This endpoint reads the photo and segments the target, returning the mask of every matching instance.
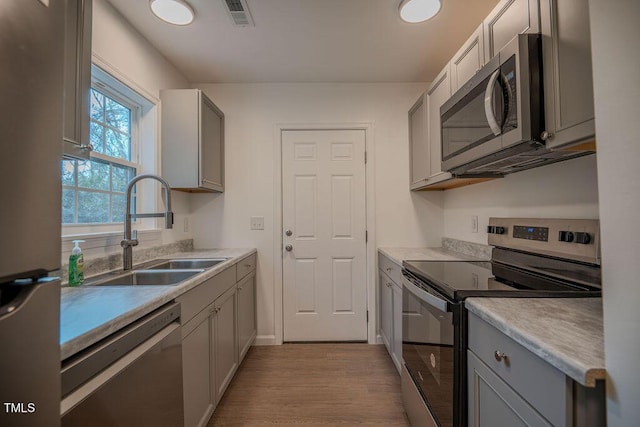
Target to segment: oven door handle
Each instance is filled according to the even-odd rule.
[[[494,88],[500,75],[501,70],[497,69],[491,76],[487,85],[485,92],[484,101],[485,113],[488,124],[492,132],[497,136],[501,134],[502,130],[500,126],[497,121],[493,108],[494,94]]]
[[[407,279],[403,277],[403,283],[404,287],[422,301],[430,305],[439,310],[444,312],[448,312],[449,303],[445,300],[438,297],[421,289]]]

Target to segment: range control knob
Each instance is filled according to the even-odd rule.
[[[560,231],[559,234],[559,241],[564,242],[573,242],[575,237],[573,232],[567,231]]]
[[[583,232],[576,232],[575,235],[575,242],[581,244],[589,244],[591,241],[591,237],[589,233]]]
[[[492,234],[505,234],[506,230],[506,228],[502,226],[491,226],[491,225],[487,227],[487,233]]]

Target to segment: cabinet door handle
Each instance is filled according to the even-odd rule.
[[[250,264],[244,264],[244,267],[246,268],[250,268],[253,266]]]
[[[494,355],[495,359],[499,362],[504,360],[506,364],[508,357],[504,352],[503,352],[499,350],[495,350]]]
[[[386,270],[388,272],[393,270],[393,268],[391,267],[387,267]]]

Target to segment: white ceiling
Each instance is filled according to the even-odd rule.
[[[152,15],[147,0],[108,0],[123,16],[193,83],[250,82],[414,82],[431,81],[457,49],[481,22],[498,0],[442,0],[443,6],[438,15],[425,23],[407,25],[398,16],[399,0],[247,0],[249,10],[255,23],[254,27],[234,27],[223,5],[223,0],[187,0],[197,14],[194,23],[183,28],[164,23]]]

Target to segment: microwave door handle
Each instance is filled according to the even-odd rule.
[[[493,133],[497,136],[501,134],[501,128],[497,121],[493,108],[494,96],[494,88],[497,82],[497,80],[500,74],[500,69],[497,69],[491,76],[485,91],[484,102],[485,110],[485,114],[490,128]]]
[[[506,96],[506,102],[504,106],[504,117],[502,121],[502,126],[504,127],[511,113],[511,109],[510,108],[513,97],[513,92],[511,86],[508,81],[504,74],[500,73],[500,81],[503,86],[505,90]]]

